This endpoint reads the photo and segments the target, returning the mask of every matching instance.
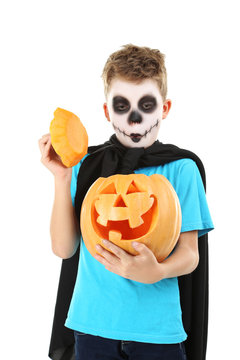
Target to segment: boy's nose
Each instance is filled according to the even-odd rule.
[[[131,123],[141,123],[142,121],[142,117],[140,113],[136,111],[132,111],[129,116],[128,121],[128,122],[131,126]]]

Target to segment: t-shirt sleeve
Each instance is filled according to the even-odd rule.
[[[71,194],[72,202],[73,208],[75,204],[75,198],[77,186],[77,181],[79,170],[81,165],[84,160],[89,154],[86,154],[81,160],[81,161],[74,166],[72,168],[72,175],[70,188]]]
[[[195,162],[191,159],[186,159],[182,164],[179,170],[178,179],[176,186],[176,191],[180,202],[182,214],[182,221],[181,232],[184,232],[194,230],[198,230],[198,237],[203,235],[214,229],[214,227],[208,206],[205,190],[199,170]]]

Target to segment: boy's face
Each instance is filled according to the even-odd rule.
[[[171,101],[167,99],[164,103],[158,87],[156,81],[151,79],[145,79],[138,84],[118,78],[112,80],[108,94],[107,103],[104,104],[105,117],[111,122],[117,137],[120,142],[127,147],[143,147],[145,148],[151,146],[157,138],[160,126],[161,120],[167,116],[171,106]]]

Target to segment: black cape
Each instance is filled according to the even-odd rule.
[[[100,176],[105,177],[115,174],[126,174],[133,173],[134,169],[165,164],[183,158],[190,158],[195,161],[199,169],[206,192],[206,180],[204,167],[198,156],[194,153],[188,150],[180,148],[172,144],[164,144],[156,140],[149,148],[128,148],[122,145],[114,134],[104,143],[100,145],[87,147],[89,154],[83,162],[78,173],[77,188],[75,199],[75,212],[79,223],[81,206],[82,202],[87,191],[93,182]],[[199,238],[198,242],[200,259],[198,267],[190,274],[178,277],[183,324],[188,337],[185,343],[186,351],[188,360],[205,360],[207,343],[208,315],[208,233]],[[74,345],[75,342],[73,330],[64,326],[74,287],[77,274],[80,244],[77,251],[71,258],[62,260],[62,264],[53,321],[52,331],[49,349],[49,357],[54,360],[75,360]]]

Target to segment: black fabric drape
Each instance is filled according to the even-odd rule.
[[[172,144],[164,144],[157,140],[149,148],[128,148],[122,145],[114,133],[106,143],[95,146],[91,146],[87,149],[89,154],[84,160],[79,170],[77,182],[77,189],[75,199],[75,213],[80,225],[80,217],[81,205],[85,195],[91,185],[99,177],[106,177],[115,174],[129,174],[138,168],[161,165],[183,158],[190,158],[195,161],[199,169],[206,192],[206,183],[205,170],[201,160],[196,154],[188,150],[180,148]],[[208,319],[208,233],[199,238],[198,242],[200,259],[198,267],[190,274],[178,277],[183,324],[188,336],[185,344],[188,360],[205,360],[206,354]],[[64,326],[73,291],[76,278],[80,251],[79,246],[73,257],[62,260],[62,264],[57,295],[52,331],[49,349],[49,357],[54,360],[74,360],[74,335],[72,330]]]

